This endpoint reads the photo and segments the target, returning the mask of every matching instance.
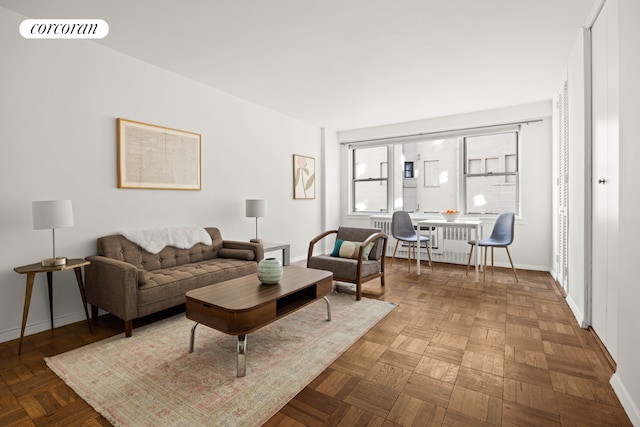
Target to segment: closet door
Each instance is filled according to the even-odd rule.
[[[607,0],[592,29],[592,178],[592,262],[591,325],[611,355],[615,359],[617,351],[617,326],[615,321],[618,302],[617,268],[618,256],[617,252],[618,196],[618,67],[617,0]]]
[[[558,247],[557,280],[567,294],[568,292],[568,224],[569,170],[568,147],[569,143],[568,106],[568,83],[565,81],[558,98],[559,145],[558,196]]]

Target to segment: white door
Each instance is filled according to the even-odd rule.
[[[568,84],[565,80],[563,88],[558,98],[559,146],[558,195],[558,235],[559,239],[558,244],[557,280],[567,294],[569,285],[568,280],[568,199],[569,175],[568,146],[569,142],[568,127]]]
[[[592,135],[593,139],[592,152],[592,260],[591,325],[614,359],[617,352],[617,326],[615,321],[618,302],[617,270],[618,179],[618,48],[617,25],[617,0],[607,0],[592,29]]]

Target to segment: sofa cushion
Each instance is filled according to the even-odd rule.
[[[218,251],[218,257],[225,258],[233,258],[251,261],[255,259],[255,254],[252,250],[239,249],[235,249],[223,248]]]
[[[177,305],[185,302],[185,293],[190,290],[247,275],[257,273],[257,263],[253,261],[223,258],[217,258],[211,260],[164,269],[160,269],[147,272],[147,282],[138,286],[138,299],[139,315],[143,316],[154,312],[158,306],[166,306],[167,300],[172,300]]]
[[[137,269],[137,276],[138,284],[140,285],[147,284],[149,280],[150,274],[151,273],[147,271],[142,269]]]

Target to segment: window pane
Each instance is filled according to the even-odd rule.
[[[509,184],[504,184],[505,176],[481,176],[477,177],[466,177],[466,204],[468,213],[479,214],[497,214],[505,212],[517,212],[517,198],[516,193],[517,185]]]
[[[414,176],[414,163],[412,162],[405,162],[404,165],[404,178],[413,178]]]
[[[505,161],[500,161],[506,157],[504,156],[511,155],[515,156],[517,152],[517,132],[511,132],[509,133],[485,135],[465,138],[466,146],[466,153],[467,159],[497,159],[495,163],[491,162],[492,168],[495,164],[496,170],[487,170],[479,173],[497,172],[504,172]],[[485,166],[490,166],[488,161]],[[466,173],[478,173],[469,171]]]
[[[387,212],[387,180],[382,181],[360,181],[354,183],[354,212]]]
[[[414,162],[414,175],[417,179],[412,182],[404,181],[402,191],[403,209],[408,211],[423,212],[436,212],[447,209],[459,209],[458,200],[459,166],[460,161],[457,138],[430,140],[403,144],[403,153],[405,160]]]
[[[505,158],[505,171],[508,172],[515,172],[517,169],[516,162],[516,158],[515,154],[510,154],[512,155],[506,155]],[[507,175],[506,177],[505,175],[505,182],[510,183],[515,183],[515,176],[511,175]]]
[[[357,149],[353,150],[353,164],[354,162],[353,178],[358,179],[379,178],[384,177],[380,174],[382,173],[380,166],[381,162],[387,164],[387,146],[377,147]],[[386,171],[384,171],[384,176],[386,176]]]
[[[485,173],[495,173],[500,172],[498,165],[498,160],[500,160],[496,157],[493,157],[485,159]]]
[[[380,162],[380,177],[385,178],[389,177],[388,176],[388,162],[384,161],[385,162]]]
[[[469,159],[468,164],[468,172],[466,173],[473,174],[478,174],[482,173],[481,163],[481,159]]]
[[[424,162],[424,187],[435,187],[439,186],[440,171],[439,170],[439,160],[428,160]]]

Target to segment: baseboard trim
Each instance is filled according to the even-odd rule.
[[[597,344],[607,360],[607,361],[615,374],[617,368],[617,364],[613,358],[610,354],[608,350],[597,334],[595,330],[591,327],[589,327],[588,330],[595,340]]]
[[[631,422],[635,426],[640,426],[640,410],[631,397],[628,392],[617,373],[614,373],[610,380],[611,385],[620,402]]]
[[[586,330],[589,326],[584,319],[584,315],[583,314],[578,307],[575,302],[572,298],[570,294],[565,297],[565,300],[567,303],[580,327],[581,328]]]
[[[85,312],[78,312],[72,314],[56,317],[54,319],[54,324],[56,328],[81,321],[86,321]],[[49,330],[51,329],[50,319],[30,324],[26,324],[24,336],[26,337],[30,335]],[[20,326],[5,330],[0,332],[0,343],[9,341],[20,338]]]

